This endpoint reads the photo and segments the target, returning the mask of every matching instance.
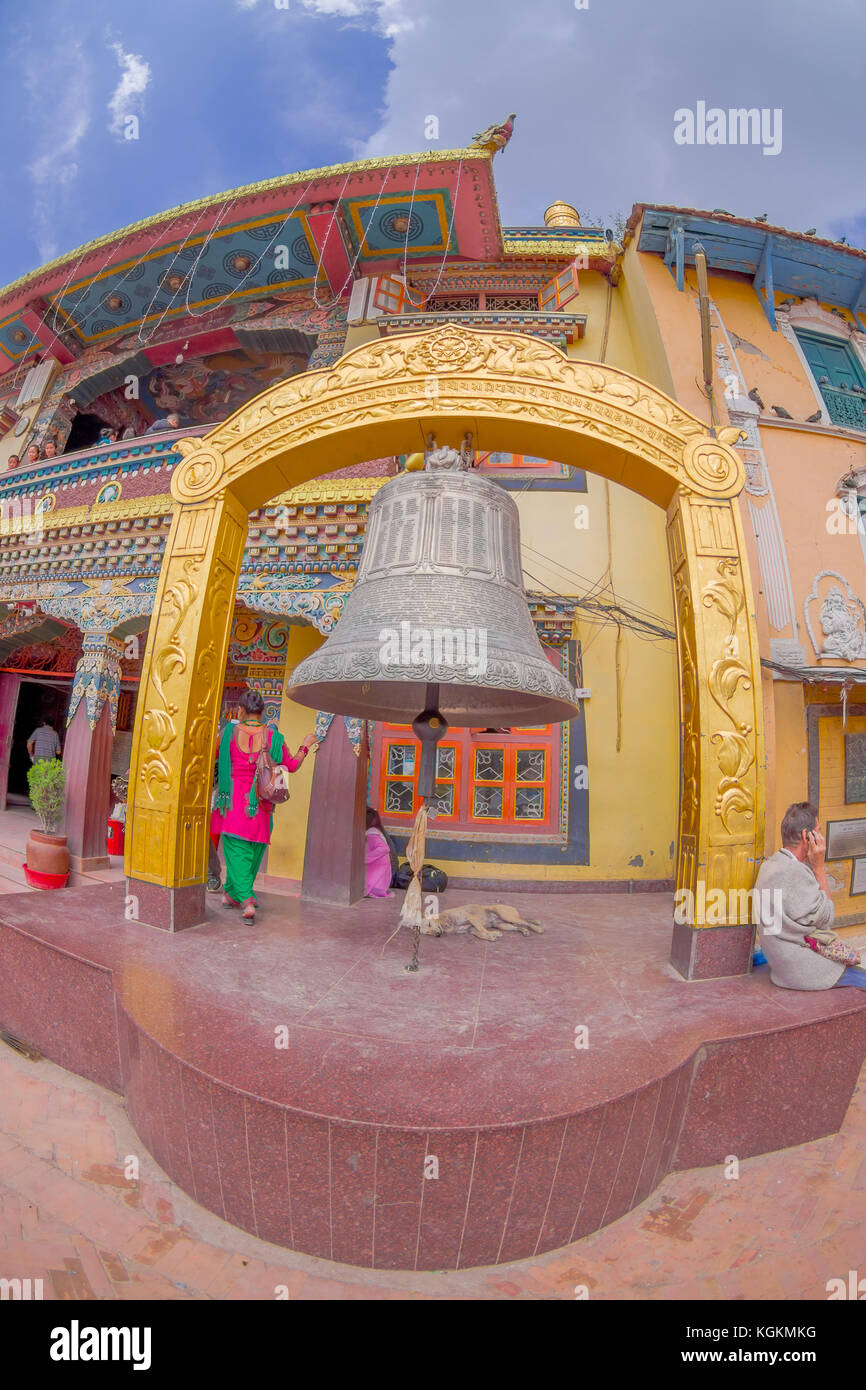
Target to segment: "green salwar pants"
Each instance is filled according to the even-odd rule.
[[[229,834],[222,834],[222,845],[226,866],[226,876],[223,891],[230,897],[241,903],[245,903],[250,898],[257,901],[254,889],[254,883],[267,847],[267,843],[251,841]]]

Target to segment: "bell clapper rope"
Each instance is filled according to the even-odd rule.
[[[400,913],[400,925],[412,927],[413,935],[413,955],[406,971],[413,973],[419,971],[419,955],[421,928],[425,919],[424,914],[421,876],[425,857],[427,821],[431,808],[435,807],[435,787],[438,744],[447,732],[448,724],[438,709],[439,685],[428,683],[426,688],[425,709],[413,722],[412,727],[421,744],[418,784],[419,795],[422,799],[407,847],[407,857],[413,872]]]

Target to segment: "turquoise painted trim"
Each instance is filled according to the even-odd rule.
[[[773,332],[777,330],[774,301],[773,261],[772,255],[773,239],[768,233],[764,245],[753,282],[755,290]]]
[[[774,291],[800,298],[815,297],[821,302],[848,309],[857,304],[862,309],[866,300],[866,259],[859,249],[772,229],[772,271]],[[768,237],[767,227],[689,210],[646,206],[637,249],[642,253],[659,254],[670,268],[675,263],[674,238],[676,225],[681,226],[690,248],[697,239],[705,246],[710,271],[728,271],[753,278],[757,274]]]

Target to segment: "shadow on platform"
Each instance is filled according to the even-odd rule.
[[[171,1178],[204,1207],[264,1239],[325,1259],[385,1269],[446,1269],[519,1260],[566,1245],[619,1218],[647,1198],[671,1170],[724,1163],[824,1136],[840,1128],[866,1051],[866,996],[850,988],[802,994],[774,988],[765,969],[744,977],[686,983],[668,965],[672,903],[670,895],[497,895],[545,924],[545,934],[486,943],[464,935],[421,939],[421,972],[409,975],[410,934],[396,929],[400,897],[333,910],[266,895],[255,927],[209,897],[207,925],[173,936],[123,920],[124,885],[115,883],[48,894],[5,895],[0,903],[0,1026],[69,1069],[123,1094],[140,1139]],[[445,904],[493,901],[493,895],[456,891]]]

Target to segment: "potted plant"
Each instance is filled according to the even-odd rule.
[[[70,858],[65,835],[56,834],[63,814],[65,785],[65,769],[61,759],[38,759],[27,772],[30,801],[42,827],[42,831],[31,830],[27,847],[27,859],[24,865],[25,875],[31,886],[46,888],[59,888],[65,886],[69,877]]]

